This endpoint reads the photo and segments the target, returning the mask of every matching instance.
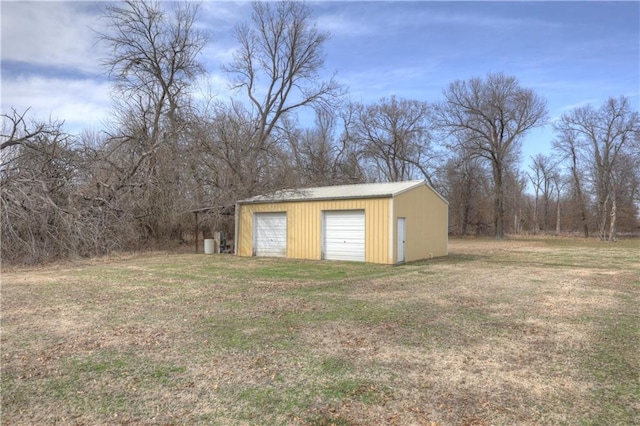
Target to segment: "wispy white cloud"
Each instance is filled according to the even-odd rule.
[[[321,31],[327,31],[335,36],[345,36],[349,37],[358,36],[366,36],[375,33],[378,29],[369,22],[366,22],[353,16],[349,16],[344,13],[326,13],[317,17],[316,24]]]
[[[211,28],[215,31],[227,32],[233,29],[240,22],[249,18],[251,13],[251,3],[248,1],[218,1],[212,0],[203,2],[201,6],[201,16],[200,25],[207,26]]]
[[[95,126],[102,127],[103,122],[109,115],[111,99],[109,85],[105,82],[99,82],[93,79],[75,80],[52,78],[38,76],[36,77],[21,77],[11,81],[3,82],[2,93],[2,112],[8,111],[12,107],[21,112],[30,109],[30,117],[39,121],[44,120],[65,121],[67,130],[75,133],[88,126]]]
[[[109,112],[110,103],[109,88],[100,65],[100,59],[105,56],[104,48],[96,43],[97,33],[104,24],[99,18],[100,9],[105,3],[61,2],[2,2],[2,87],[1,108],[4,113],[12,107],[21,112],[30,109],[29,115],[32,119],[64,121],[66,130],[74,133],[91,126],[101,127]]]
[[[192,95],[196,101],[209,101],[213,98],[223,100],[227,100],[234,96],[236,92],[230,89],[230,80],[226,74],[219,72],[214,72],[201,77],[198,81],[194,82],[192,90]]]
[[[586,98],[588,99],[583,99],[578,101],[567,104],[562,105],[559,109],[561,112],[565,112],[578,108],[584,107],[588,105],[594,105],[597,103],[597,99],[593,98]]]
[[[221,69],[223,65],[228,64],[233,60],[235,53],[237,49],[235,45],[231,45],[228,43],[223,43],[213,40],[203,49],[199,59],[207,65],[206,67],[210,72],[215,72]]]
[[[35,64],[61,68],[70,68],[86,73],[100,73],[100,58],[104,56],[103,47],[96,43],[97,37],[96,31],[100,30],[104,24],[99,18],[96,8],[77,2],[2,2],[2,60]]]
[[[317,18],[319,28],[329,31],[336,36],[366,36],[378,33],[395,34],[399,32],[406,34],[409,28],[421,28],[426,30],[438,27],[458,28],[458,31],[469,31],[475,29],[535,31],[562,28],[564,24],[550,19],[540,19],[528,16],[507,16],[480,10],[471,10],[467,7],[458,7],[454,4],[447,5],[448,10],[443,10],[442,5],[437,3],[416,2],[405,4],[401,7],[393,3],[362,3],[355,2],[345,8],[343,3],[330,3]]]
[[[420,18],[424,24],[437,24],[456,25],[462,27],[478,27],[494,29],[501,29],[505,30],[514,29],[529,30],[534,27],[545,28],[560,28],[563,24],[549,20],[543,20],[527,17],[509,17],[492,14],[482,13],[454,12],[443,12],[439,11],[422,15]]]
[[[366,102],[374,102],[383,97],[398,96],[406,98],[427,101],[433,101],[440,94],[442,87],[440,77],[436,76],[435,64],[425,63],[405,64],[401,66],[390,64],[368,68],[357,72],[346,72],[338,75],[339,81],[348,87],[350,96],[357,101]]]

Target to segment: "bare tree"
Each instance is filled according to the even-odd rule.
[[[638,229],[638,194],[640,183],[640,144],[640,140],[636,140],[631,142],[631,147],[622,155],[618,158],[617,163],[613,170],[611,179],[612,183],[611,209],[609,215],[609,235],[610,241],[617,241],[618,229],[621,229],[629,231]]]
[[[483,158],[491,164],[494,190],[494,212],[495,238],[502,239],[505,235],[504,223],[505,213],[505,175],[506,163],[517,154],[522,136],[529,130],[544,123],[547,115],[546,102],[532,90],[521,87],[516,78],[499,73],[488,75],[485,79],[475,78],[465,81],[458,80],[450,84],[444,92],[445,99],[436,110],[437,123],[453,135],[459,135],[455,140],[474,155]]]
[[[76,254],[81,236],[78,232],[79,224],[78,220],[79,216],[73,187],[77,166],[76,157],[72,147],[71,137],[62,130],[62,123],[27,122],[24,114],[18,114],[15,110],[10,114],[3,114],[1,145],[0,155],[2,160],[0,167],[0,204],[2,231],[1,247],[3,260],[8,262],[35,263]]]
[[[106,254],[112,249],[130,249],[136,247],[130,243],[137,238],[130,225],[130,217],[113,202],[109,201],[108,189],[95,183],[104,181],[118,167],[102,168],[102,146],[95,134],[84,133],[78,138],[65,133],[62,122],[39,122],[27,120],[25,113],[19,114],[14,110],[12,114],[3,115],[3,126],[0,155],[0,206],[2,231],[1,248],[3,261],[13,263],[37,263],[72,257]]]
[[[192,138],[198,141],[199,163],[198,179],[208,190],[209,198],[222,205],[234,203],[238,199],[252,195],[256,192],[262,190],[268,175],[266,168],[273,164],[269,156],[276,149],[266,143],[261,150],[254,136],[254,121],[249,111],[239,102],[233,102],[229,104],[214,102],[202,113]]]
[[[556,173],[556,164],[552,162],[552,157],[539,154],[531,158],[532,163],[530,166],[530,171],[527,175],[534,188],[535,195],[533,217],[533,232],[536,233],[540,231],[540,227],[538,215],[538,201],[539,195],[542,195],[543,203],[542,231],[546,231],[548,227],[549,206],[553,191],[553,187],[554,177]]]
[[[518,167],[518,163],[515,161],[505,163],[504,185],[505,203],[504,202],[505,213],[505,217],[513,217],[513,227],[510,232],[517,233],[521,233],[524,221],[523,207],[526,207],[526,198],[524,192],[527,185],[527,176]],[[486,198],[493,200],[492,183],[489,189],[486,193]],[[505,221],[505,233],[509,222],[511,221]]]
[[[176,6],[171,17],[166,14],[160,1],[141,1],[125,0],[123,7],[119,4],[106,7],[105,17],[108,23],[108,31],[99,35],[100,40],[111,48],[111,54],[103,63],[116,87],[118,98],[132,109],[147,112],[145,120],[152,132],[158,132],[161,120],[166,116],[173,122],[177,122],[179,109],[184,106],[192,80],[204,72],[204,68],[197,58],[208,39],[208,35],[195,26],[200,8],[197,3],[186,3]]]
[[[461,153],[455,153],[448,161],[446,166],[447,198],[451,207],[449,211],[450,218],[449,222],[453,226],[454,232],[462,236],[469,234],[470,228],[474,226],[474,233],[478,235],[483,234],[487,231],[491,216],[491,202],[487,203],[487,194],[491,193],[490,175],[480,158]]]
[[[196,26],[200,6],[194,2],[172,5],[155,1],[128,1],[107,6],[105,16],[109,27],[98,38],[111,49],[111,55],[103,62],[114,84],[115,124],[102,152],[101,167],[110,168],[112,173],[104,174],[105,180],[97,182],[97,187],[106,189],[108,197],[119,197],[119,205],[128,210],[139,223],[142,231],[149,237],[160,238],[179,233],[183,222],[181,214],[189,203],[183,196],[190,193],[185,187],[182,174],[190,142],[185,135],[192,111],[189,89],[195,78],[205,71],[197,57],[209,37]],[[164,7],[172,7],[168,12]]]
[[[302,2],[292,1],[254,2],[251,24],[244,24],[237,27],[235,33],[236,38],[240,45],[232,62],[224,69],[233,76],[233,88],[244,91],[250,102],[254,124],[252,137],[255,141],[255,155],[268,148],[269,140],[283,117],[303,107],[329,103],[340,94],[340,86],[333,80],[318,83],[319,71],[324,63],[323,46],[329,37],[328,33],[320,32],[314,24],[309,6]],[[258,162],[256,157],[254,164],[253,176],[258,175]]]
[[[24,145],[29,143],[39,136],[49,134],[54,134],[58,133],[62,123],[46,123],[42,122],[28,123],[25,119],[28,109],[20,114],[16,109],[12,108],[11,113],[1,114],[0,117],[2,121],[2,128],[0,136],[0,151],[19,145]]]
[[[592,187],[596,198],[598,214],[598,227],[600,239],[614,241],[616,237],[617,203],[617,192],[615,172],[623,157],[630,156],[637,156],[638,140],[640,140],[640,117],[637,111],[632,111],[627,98],[610,98],[597,110],[590,105],[577,108],[563,115],[555,127],[561,136],[556,142],[556,146],[565,151],[577,151],[573,158],[581,155],[585,160],[585,164],[590,170]]]
[[[314,127],[304,129],[299,127],[293,120],[284,120],[283,135],[288,143],[293,169],[297,174],[295,186],[317,186],[337,184],[358,183],[362,181],[363,177],[360,171],[359,164],[353,165],[355,149],[345,138],[340,135],[338,130],[344,116],[334,109],[317,108]]]
[[[393,96],[388,99],[384,98],[371,105],[358,104],[351,132],[351,138],[357,145],[364,159],[368,160],[382,180],[393,181],[422,178],[427,180],[433,186],[432,175],[435,167],[434,160],[436,154],[431,144],[431,133],[430,108],[426,103],[415,100],[400,99]]]
[[[583,142],[579,140],[577,132],[573,129],[569,128],[560,129],[556,124],[555,128],[559,135],[553,142],[553,146],[555,151],[561,154],[562,161],[567,164],[570,171],[572,191],[573,195],[573,202],[578,205],[581,226],[583,231],[584,238],[589,238],[589,226],[586,195],[584,193],[584,180],[583,163],[585,160],[581,154],[583,151]]]
[[[544,180],[544,176],[540,169],[537,165],[534,158],[534,164],[530,166],[531,171],[527,173],[528,178],[533,186],[534,192],[534,202],[532,216],[533,227],[532,231],[535,235],[540,231],[538,216],[538,205],[541,189],[543,185]]]
[[[564,189],[567,184],[567,179],[561,175],[559,171],[555,170],[551,175],[550,180],[551,178],[552,188],[556,195],[556,217],[555,234],[556,236],[560,235],[561,229],[561,195]]]

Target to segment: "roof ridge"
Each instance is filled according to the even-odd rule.
[[[413,183],[424,182],[424,180],[408,180],[404,181],[380,182],[369,182],[350,184],[345,184],[329,185],[310,187],[281,189],[272,192],[283,191],[296,191],[312,189],[328,188],[351,187],[355,186],[374,185],[394,184],[409,183]]]
[[[281,189],[258,195],[237,202],[242,203],[281,202],[288,201],[301,201],[305,199],[314,200],[324,200],[354,198],[389,197],[394,197],[423,184],[428,186],[425,180],[409,180],[411,181],[384,182],[332,185],[328,186],[288,189]]]

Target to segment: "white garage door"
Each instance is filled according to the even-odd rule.
[[[286,213],[281,212],[277,213],[256,213],[254,216],[254,256],[262,256],[286,257],[287,228]]]
[[[324,212],[323,223],[323,258],[328,260],[365,261],[365,217],[364,210],[353,210],[351,211],[328,211]]]

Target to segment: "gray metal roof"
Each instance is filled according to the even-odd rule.
[[[417,180],[412,181],[342,185],[309,188],[293,189],[286,189],[267,194],[255,196],[238,202],[239,204],[266,203],[296,201],[347,199],[362,198],[390,198],[409,190],[422,185],[428,186],[425,181]]]

